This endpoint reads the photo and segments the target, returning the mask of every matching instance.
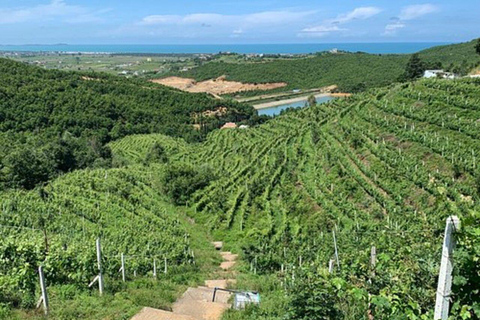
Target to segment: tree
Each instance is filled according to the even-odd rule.
[[[476,53],[480,55],[480,37],[477,41],[476,45],[475,46]]]
[[[407,64],[406,69],[404,75],[404,79],[407,80],[414,80],[420,78],[423,74],[425,70],[425,65],[423,61],[420,58],[418,54],[413,54]]]
[[[317,102],[315,95],[310,95],[307,100],[308,104],[308,106],[314,106],[318,103]]]

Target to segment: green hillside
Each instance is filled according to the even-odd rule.
[[[183,77],[192,77],[198,80],[204,80],[226,75],[228,80],[233,80],[252,83],[285,82],[289,85],[281,90],[317,88],[334,84],[338,85],[340,91],[351,92],[363,91],[368,88],[385,86],[394,82],[402,75],[410,55],[378,55],[362,53],[319,53],[313,57],[293,59],[279,59],[271,61],[261,62],[226,63],[222,61],[213,61],[188,71],[177,74]],[[474,49],[475,41],[465,43],[436,47],[420,52],[420,56],[429,67],[442,67],[448,70],[463,73],[467,72],[479,64],[480,60]]]
[[[37,267],[44,266],[52,304],[51,319],[127,319],[144,306],[167,308],[190,283],[200,283],[216,260],[208,241],[219,238],[228,244],[227,248],[242,254],[238,287],[261,291],[262,306],[225,314],[224,319],[432,319],[446,217],[459,215],[463,228],[456,233],[457,243],[451,316],[455,319],[479,318],[480,244],[480,170],[477,159],[480,152],[480,81],[476,79],[448,81],[428,80],[392,85],[317,106],[290,111],[255,128],[211,131],[202,143],[188,143],[178,131],[169,131],[155,114],[174,110],[176,99],[185,107],[177,121],[188,121],[188,104],[198,101],[215,107],[218,102],[203,95],[193,95],[148,84],[99,75],[99,80],[81,80],[82,75],[32,69],[13,63],[11,82],[4,79],[1,94],[12,99],[4,99],[3,118],[19,126],[2,132],[2,169],[4,179],[16,168],[28,177],[43,170],[24,171],[29,168],[46,169],[59,165],[49,155],[68,155],[54,159],[93,159],[84,166],[96,167],[68,172],[60,177],[48,176],[41,185],[32,185],[33,190],[7,189],[0,192],[0,319],[42,319],[33,309],[39,294]],[[108,136],[100,145],[111,156],[97,157],[80,148],[53,149],[49,138],[60,138],[59,148],[90,134]],[[87,285],[97,274],[95,238],[102,237],[104,271],[108,285],[103,297]],[[131,102],[119,118],[107,116],[102,103],[108,101]],[[133,134],[112,142],[114,126],[124,123],[148,128],[123,134]],[[153,278],[153,263],[167,258],[170,276]],[[119,271],[122,252],[127,256],[128,282],[123,284]],[[374,269],[369,263],[371,246],[376,246],[377,263]],[[172,101],[171,107],[161,111],[156,99]],[[332,274],[328,272],[329,261],[335,258],[335,242],[339,249]],[[22,83],[22,75],[29,79],[29,70],[40,75]],[[9,146],[30,146],[10,153]],[[14,113],[15,100],[24,112]],[[137,98],[152,105],[133,104]],[[85,115],[76,109],[77,105],[85,108]],[[87,146],[95,146],[94,140],[87,139]],[[249,106],[242,116],[249,117]],[[21,89],[34,83],[27,92]]]
[[[463,233],[458,235],[460,243],[455,261],[455,283],[452,314],[457,317],[478,314],[478,298],[472,295],[480,271],[476,262],[479,258],[478,225],[479,221],[480,175],[477,158],[479,153],[480,81],[422,81],[375,90],[349,99],[291,112],[255,129],[218,131],[210,134],[206,142],[171,157],[169,162],[186,161],[195,166],[207,164],[214,168],[217,179],[186,201],[196,210],[195,218],[210,228],[216,238],[225,239],[243,252],[247,274],[251,263],[260,275],[246,279],[265,295],[265,307],[245,313],[229,313],[225,319],[283,319],[287,313],[294,319],[323,319],[328,316],[337,319],[367,319],[367,312],[380,319],[407,319],[432,318],[445,221],[449,215],[458,215],[463,221]],[[330,274],[326,271],[330,259],[334,259],[333,230],[337,237],[340,267]],[[376,246],[378,261],[374,271],[369,266],[370,246]],[[129,150],[139,143],[129,142]],[[145,141],[155,142],[148,135]]]
[[[181,137],[191,142],[202,140],[209,131],[217,128],[227,121],[239,121],[250,118],[255,111],[249,106],[233,102],[216,100],[204,94],[189,94],[140,80],[131,80],[99,73],[84,74],[43,69],[0,58],[0,188],[22,187],[30,189],[63,173],[87,167],[111,167],[111,154],[104,144],[131,134],[160,133],[176,137]],[[221,116],[202,119],[202,130],[197,130],[192,126],[195,122],[194,114],[209,110],[215,110],[220,107],[227,107],[227,112]]]

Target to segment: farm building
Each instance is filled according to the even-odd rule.
[[[454,73],[446,72],[443,70],[426,70],[423,77],[426,78],[436,78],[440,77],[446,79],[454,79],[455,77]]]

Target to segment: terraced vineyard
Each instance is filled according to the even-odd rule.
[[[31,266],[44,262],[46,270],[52,271],[51,283],[85,283],[95,275],[94,239],[100,233],[104,239],[107,274],[118,277],[119,252],[148,259],[133,259],[130,266],[146,274],[151,268],[151,256],[167,256],[179,266],[192,260],[182,225],[174,214],[175,209],[162,194],[161,175],[166,170],[180,170],[182,174],[170,176],[189,188],[189,171],[182,171],[183,166],[213,168],[212,177],[206,186],[190,195],[186,201],[196,221],[209,227],[214,236],[241,249],[246,272],[256,273],[255,284],[268,302],[230,319],[304,319],[432,319],[445,222],[447,216],[458,215],[462,222],[462,230],[457,233],[458,245],[455,266],[452,314],[454,318],[478,318],[478,292],[480,247],[479,222],[480,171],[477,158],[480,152],[480,80],[425,80],[368,91],[361,95],[287,113],[258,127],[246,129],[220,130],[210,133],[205,143],[191,144],[158,135],[131,136],[110,144],[122,168],[107,170],[86,170],[67,174],[39,191],[4,193],[2,197],[0,224],[9,226],[4,233],[9,236],[0,246],[0,259],[9,263],[0,271],[0,287],[12,301],[35,291],[36,276]],[[153,150],[165,156],[160,163],[145,162]],[[370,249],[376,246],[377,262],[375,268],[370,265]],[[335,263],[332,274],[328,272],[329,263],[333,258]],[[46,243],[43,230],[47,233],[49,254],[45,254]],[[335,242],[338,248],[338,260],[335,260]]]
[[[38,275],[36,271],[37,266],[43,265],[49,287],[74,285],[82,290],[88,290],[87,285],[98,273],[96,262],[95,240],[99,235],[102,239],[103,263],[103,271],[106,276],[112,279],[108,285],[109,291],[116,289],[112,282],[122,278],[118,270],[121,266],[120,254],[125,253],[128,279],[133,279],[134,273],[142,277],[152,273],[153,260],[157,260],[163,271],[163,264],[165,257],[171,269],[189,267],[194,260],[189,245],[189,235],[175,210],[158,191],[158,176],[161,166],[148,167],[133,166],[128,168],[104,170],[89,170],[77,171],[61,177],[43,189],[32,191],[15,191],[2,193],[0,220],[0,234],[2,238],[0,245],[0,303],[8,303],[14,306],[31,307],[38,297]]]
[[[222,178],[194,195],[192,202],[200,216],[219,234],[227,230],[232,239],[240,242],[247,260],[255,264],[260,273],[277,273],[294,298],[291,307],[299,318],[316,301],[305,302],[304,292],[310,290],[312,283],[318,285],[309,298],[326,295],[332,304],[316,311],[354,319],[367,317],[366,310],[378,318],[415,318],[428,313],[431,319],[434,302],[445,220],[449,215],[457,215],[474,225],[478,220],[480,177],[477,158],[480,153],[480,81],[421,81],[368,92],[356,97],[290,113],[255,129],[213,132],[206,143],[195,147],[186,155],[196,164],[210,163]],[[325,282],[335,276],[342,280],[340,287],[328,292],[318,280],[334,253],[332,230],[336,232],[340,266],[334,275],[325,275]],[[464,298],[460,289],[478,278],[458,277],[465,281],[457,289],[455,312],[464,304],[468,306],[472,301]],[[373,278],[369,264],[370,246],[376,246],[379,261]],[[469,314],[471,305],[462,311]],[[471,262],[479,258],[470,256]]]

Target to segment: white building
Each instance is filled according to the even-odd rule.
[[[454,73],[446,72],[443,70],[426,70],[423,77],[426,78],[436,78],[440,77],[446,79],[454,79],[455,77]]]

